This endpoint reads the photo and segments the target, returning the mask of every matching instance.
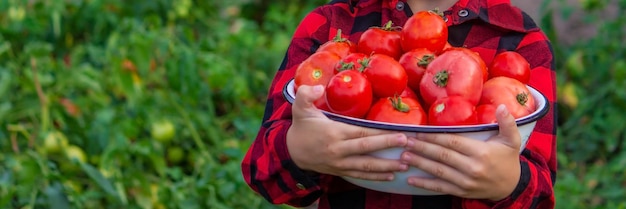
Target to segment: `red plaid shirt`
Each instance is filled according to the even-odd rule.
[[[291,159],[286,147],[286,133],[291,123],[291,106],[284,98],[281,92],[285,84],[293,78],[296,66],[314,52],[322,44],[334,37],[339,28],[344,32],[343,36],[356,43],[363,31],[372,26],[379,26],[391,20],[397,25],[403,25],[412,14],[405,0],[334,0],[329,4],[319,7],[306,16],[296,30],[284,60],[274,79],[270,88],[262,125],[256,139],[250,148],[242,163],[243,176],[250,187],[269,201],[276,204],[287,204],[295,206],[307,206],[319,199],[319,208],[362,208],[367,209],[390,208],[396,209],[423,208],[553,208],[555,204],[553,190],[556,172],[555,97],[555,74],[552,48],[546,36],[536,25],[530,17],[510,4],[509,0],[460,0],[444,13],[449,29],[449,42],[454,46],[464,46],[478,52],[488,65],[492,61],[496,53],[509,50],[517,51],[528,60],[532,67],[530,85],[542,92],[550,101],[550,112],[537,123],[526,148],[520,156],[521,170],[521,177],[517,186],[510,196],[498,202],[475,199],[467,199],[451,196],[413,196],[383,193],[362,188],[351,184],[337,177],[307,173],[298,168]]]

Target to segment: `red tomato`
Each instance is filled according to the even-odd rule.
[[[375,97],[382,98],[390,97],[401,94],[407,86],[408,79],[404,68],[392,57],[382,54],[374,54],[363,61],[363,72],[367,78],[371,83],[374,94]]]
[[[299,86],[304,85],[321,85],[325,86],[334,74],[334,68],[337,62],[338,62],[342,59],[336,54],[331,52],[325,51],[321,51],[313,54],[300,64],[296,70],[294,77],[295,90],[297,90]]]
[[[443,49],[441,49],[443,50],[439,52],[440,55],[442,52],[451,48],[453,48],[453,47],[449,42],[445,42],[447,43],[445,44]]]
[[[334,67],[341,58],[336,54],[331,52],[325,51],[317,52],[312,55],[300,64],[297,68],[294,77],[294,90],[297,92],[298,87],[302,85],[309,85],[313,86],[317,85],[321,85],[325,87],[328,83],[330,79],[334,74]],[[314,102],[315,106],[323,110],[328,110],[324,97],[322,97]]]
[[[452,47],[448,49],[456,50],[460,50],[464,51],[479,63],[479,68],[480,66],[482,73],[483,71],[483,82],[487,81],[487,80],[489,77],[488,69],[484,61],[478,52],[470,50],[470,49],[462,47]]]
[[[370,109],[369,113],[367,114],[366,119],[370,120],[393,123],[406,124],[418,125],[422,125],[427,123],[427,118],[425,112],[418,101],[414,99],[405,97],[388,97],[379,99]]]
[[[433,125],[441,126],[464,125],[472,125],[477,123],[477,119],[476,115],[475,106],[465,98],[460,96],[449,96],[451,97],[446,97],[436,100],[431,106],[428,113],[428,124]]]
[[[351,117],[359,118],[363,118],[368,111],[372,103],[373,97],[372,88],[370,83],[364,75],[358,71],[354,70],[348,70],[340,72],[331,78],[326,88],[326,101],[331,112]]]
[[[477,121],[478,124],[485,124],[496,123],[497,121],[495,115],[496,110],[497,106],[490,104],[481,104],[476,107]]]
[[[527,86],[518,80],[512,78],[500,76],[500,77],[491,78],[486,83],[485,81],[480,102],[480,104],[491,104],[496,106],[502,104],[506,106],[508,110],[516,119],[530,114],[536,110],[536,104],[535,99],[531,94]]]
[[[429,64],[423,77],[420,83],[420,94],[429,108],[437,99],[452,96],[461,96],[467,98],[470,103],[476,105],[480,99],[480,94],[483,87],[483,66],[468,54],[468,50],[462,50],[450,49],[441,54]]]
[[[385,26],[381,27],[372,27],[366,30],[361,36],[357,44],[357,51],[369,55],[373,53],[380,54],[384,54],[397,59],[402,55],[401,40],[401,36],[400,27],[394,27],[392,21],[389,21]]]
[[[402,91],[401,95],[400,93],[400,97],[406,97],[414,99],[418,101],[419,101],[419,97],[418,97],[417,93],[407,86],[404,91]]]
[[[502,76],[513,78],[527,85],[530,78],[530,65],[524,57],[518,53],[513,51],[508,51],[497,54],[489,67],[489,74],[490,78]]]
[[[436,58],[435,54],[427,49],[423,48],[417,48],[403,54],[399,60],[399,62],[405,70],[408,78],[408,82],[407,84],[411,89],[415,91],[419,91],[420,82],[423,76],[427,66]]]
[[[401,46],[404,51],[409,51],[418,48],[425,48],[435,53],[442,51],[447,42],[448,36],[448,28],[441,15],[432,11],[420,11],[410,17],[404,25],[401,34]]]
[[[368,55],[361,53],[356,52],[348,55],[344,57],[336,64],[334,72],[337,73],[340,71],[353,69],[355,70],[359,70],[362,68],[362,64],[361,64],[364,59],[368,57]]]
[[[344,57],[351,53],[355,52],[356,50],[356,46],[350,41],[348,39],[342,38],[341,34],[341,30],[339,29],[335,38],[321,45],[317,50],[317,52],[323,51],[327,51],[332,52],[340,56],[340,57]]]

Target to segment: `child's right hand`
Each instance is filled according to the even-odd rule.
[[[300,86],[292,109],[293,115],[292,124],[287,133],[286,143],[292,159],[301,169],[326,174],[372,180],[393,180],[393,172],[408,170],[408,165],[396,160],[382,159],[370,156],[365,154],[375,151],[395,147],[404,147],[408,141],[406,136],[402,133],[392,132],[355,126],[331,120],[313,105],[313,101],[322,96],[324,91],[323,86]]]

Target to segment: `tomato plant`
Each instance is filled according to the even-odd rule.
[[[406,88],[408,80],[407,75],[403,67],[392,57],[382,54],[373,54],[362,62],[363,68],[362,70],[364,74],[371,83],[374,94],[374,96],[378,98],[391,97],[400,94]]]
[[[519,118],[528,115],[536,110],[536,102],[526,85],[515,79],[503,76],[492,78],[485,82],[480,100],[480,104],[491,104],[496,106],[502,104],[506,106],[508,110],[515,118]]]
[[[427,117],[425,112],[418,101],[415,99],[407,97],[402,97],[398,96],[394,97],[381,98],[374,103],[367,114],[366,119],[376,121],[386,122],[393,123],[417,125],[422,125],[427,123]]]
[[[465,125],[473,125],[477,123],[477,117],[475,107],[467,98],[459,96],[451,96],[438,99],[432,104],[428,112],[428,124],[433,125],[442,126]]]
[[[526,59],[518,53],[514,51],[506,51],[496,55],[493,60],[489,67],[489,77],[491,78],[500,76],[504,76],[512,78],[517,80],[527,85],[530,78],[530,74],[531,72],[530,65]]]
[[[484,65],[474,59],[467,50],[455,49],[449,49],[440,55],[429,64],[420,82],[420,94],[428,106],[433,103],[438,99],[450,96],[461,96],[467,98],[470,103],[474,104],[478,104],[483,86],[483,73]]]
[[[410,51],[417,48],[425,48],[432,52],[440,52],[446,45],[448,37],[448,28],[441,15],[435,11],[419,11],[409,18],[404,25],[401,34],[401,46],[404,51]]]
[[[425,48],[418,48],[407,52],[403,54],[400,58],[398,62],[402,65],[406,72],[408,80],[407,84],[411,89],[415,91],[419,91],[419,86],[422,78],[427,67],[436,57],[434,53]]]
[[[346,70],[340,72],[331,78],[326,88],[326,101],[331,112],[347,116],[358,118],[363,118],[368,111],[372,103],[373,99],[372,85],[371,85],[369,80],[360,72],[356,70]]]
[[[368,29],[361,35],[357,44],[357,51],[369,55],[373,53],[384,54],[397,59],[402,55],[401,41],[401,37],[400,28],[393,26],[393,22],[391,20],[382,27],[372,27]]]

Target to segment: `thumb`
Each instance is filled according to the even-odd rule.
[[[514,117],[510,114],[508,110],[504,104],[500,104],[496,110],[496,119],[499,126],[499,132],[498,137],[496,137],[497,140],[506,145],[513,148],[519,149],[521,142],[521,137]]]
[[[292,107],[293,117],[295,119],[299,118],[314,117],[318,117],[320,116],[325,117],[321,111],[314,105],[314,101],[320,98],[324,95],[324,88],[322,85],[310,86],[306,85],[302,85],[297,89],[294,103]]]

